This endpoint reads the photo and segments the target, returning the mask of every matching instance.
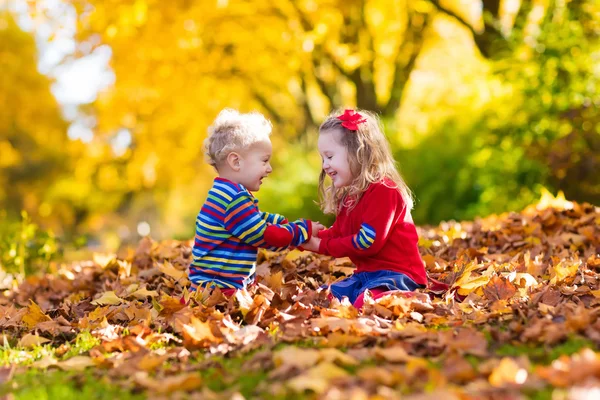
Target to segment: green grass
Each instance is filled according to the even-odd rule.
[[[84,372],[69,372],[57,370],[43,370],[31,369],[26,372],[16,375],[12,382],[0,386],[0,397],[12,392],[15,399],[32,399],[36,400],[53,399],[141,399],[147,395],[138,389],[126,387],[124,383],[110,381],[101,369],[89,369]],[[216,393],[230,394],[238,392],[248,399],[255,398],[272,400],[295,399],[306,399],[314,397],[313,393],[294,393],[286,390],[281,393],[270,393],[272,382],[268,381],[269,372],[274,368],[272,364],[262,365],[258,362],[251,362],[257,354],[263,351],[275,352],[285,347],[291,346],[305,348],[321,348],[320,344],[310,339],[291,344],[280,343],[274,346],[268,346],[231,357],[213,356],[207,359],[201,354],[190,358],[190,363],[199,363],[205,367],[199,370],[205,386]],[[571,355],[586,347],[595,348],[593,343],[586,339],[578,336],[572,336],[562,343],[553,346],[549,346],[515,343],[496,346],[490,342],[490,353],[497,357],[510,357],[527,356],[533,364],[547,364],[562,355]],[[48,354],[53,355],[56,350],[47,344],[28,349],[4,347],[0,348],[0,362],[5,365],[10,364],[26,365]],[[87,352],[99,343],[89,332],[82,332],[70,343],[62,358],[66,359]],[[528,398],[535,400],[551,399],[558,389],[545,387],[523,394]],[[380,364],[376,359],[362,360],[359,366],[340,366],[353,375],[361,368]],[[485,360],[468,354],[465,359],[476,369]],[[429,368],[441,369],[442,360],[429,360]],[[427,391],[434,389],[425,383],[423,390]],[[400,391],[410,393],[411,389],[405,388]],[[168,369],[170,362],[163,366]]]
[[[90,371],[84,373],[68,372],[57,370],[44,371],[35,369],[31,369],[24,373],[15,375],[11,381],[0,387],[0,397],[12,393],[15,399],[30,400],[53,400],[57,399],[66,400],[80,400],[84,399],[107,400],[131,400],[144,399],[145,396],[120,387],[106,378],[98,378]]]
[[[19,346],[10,346],[6,341],[0,348],[0,365],[28,365],[46,356],[55,356],[57,348],[50,343],[48,343],[30,348],[26,348]],[[65,344],[67,350],[57,359],[66,359],[86,353],[91,349],[100,343],[100,340],[94,337],[87,331],[83,331],[78,334],[74,340],[70,343]]]
[[[558,358],[562,355],[571,355],[585,348],[595,349],[596,347],[592,341],[578,336],[573,336],[568,338],[565,342],[551,346],[544,345],[518,344],[504,344],[495,350],[496,355],[501,356],[517,357],[521,355],[527,356],[532,362],[540,364],[549,364],[554,360]]]

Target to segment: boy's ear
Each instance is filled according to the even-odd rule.
[[[230,168],[237,172],[241,169],[241,158],[239,154],[235,152],[232,152],[227,155],[226,161]]]

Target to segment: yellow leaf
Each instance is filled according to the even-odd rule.
[[[340,364],[350,366],[355,366],[360,364],[355,358],[351,356],[346,354],[339,350],[334,348],[326,348],[319,351],[322,360],[330,362],[336,362]]]
[[[203,322],[192,316],[189,324],[183,325],[183,329],[184,345],[188,348],[205,348],[214,343],[221,342],[222,339],[215,337],[212,330],[210,322]]]
[[[28,310],[26,314],[22,318],[22,322],[26,325],[28,329],[33,329],[38,323],[46,321],[51,321],[51,318],[46,315],[36,303],[32,300],[30,300],[30,305],[28,306]]]
[[[18,346],[27,347],[34,347],[44,343],[46,343],[50,341],[49,339],[41,337],[37,335],[29,334],[27,334],[21,338],[18,343]]]
[[[282,365],[282,364],[295,366],[299,368],[306,368],[315,365],[321,357],[318,350],[314,349],[307,349],[290,346],[282,349],[276,352],[273,357],[273,360],[276,366]]]
[[[301,375],[288,381],[288,386],[298,392],[302,392],[306,390],[311,390],[318,394],[323,393],[327,388],[332,379],[349,376],[347,372],[334,364],[329,362],[322,362]]]
[[[589,292],[595,297],[598,298],[600,298],[600,289],[598,290],[593,290]]]
[[[399,346],[395,346],[386,348],[375,347],[375,355],[378,357],[387,361],[397,363],[402,362],[406,362],[410,360],[415,357],[410,356],[403,347]]]
[[[568,263],[562,260],[555,266],[550,268],[551,277],[550,282],[552,284],[556,284],[563,281],[568,278],[576,275],[578,271],[581,264],[581,259],[574,262]]]
[[[516,384],[521,385],[527,380],[528,374],[526,370],[518,365],[513,359],[504,357],[501,361],[499,365],[494,369],[489,377],[489,381],[492,386],[498,387],[502,387],[508,384]]]
[[[139,289],[127,296],[130,297],[132,296],[140,300],[144,300],[148,297],[152,297],[153,298],[158,296],[159,295],[157,291],[152,290],[152,291],[147,290],[148,289],[146,287]]]
[[[159,379],[154,379],[148,376],[148,373],[140,371],[135,374],[134,378],[137,383],[153,391],[161,393],[169,393],[177,391],[187,391],[195,389],[202,385],[202,380],[198,373],[187,373],[168,377]]]
[[[91,302],[91,304],[98,305],[116,305],[120,304],[124,302],[124,300],[118,297],[114,292],[115,291],[108,291],[104,293],[103,293],[101,297]]]
[[[64,361],[57,362],[55,365],[60,368],[64,370],[68,370],[81,371],[87,368],[87,367],[91,367],[96,365],[92,358],[87,356],[75,356]]]
[[[185,271],[176,269],[171,263],[167,261],[163,265],[159,264],[158,267],[161,272],[168,276],[169,276],[177,281],[181,279],[186,277],[187,275]]]
[[[103,268],[105,268],[112,265],[113,262],[116,261],[116,255],[112,254],[94,253],[92,257],[94,262]]]
[[[478,288],[487,284],[490,280],[490,276],[482,275],[464,282],[459,285],[458,293],[461,295],[467,295]]]

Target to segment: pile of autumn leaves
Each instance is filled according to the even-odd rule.
[[[259,254],[256,286],[227,300],[217,289],[191,295],[187,290],[186,268],[191,258],[189,243],[169,241],[157,243],[145,238],[131,254],[97,255],[94,260],[65,265],[54,276],[34,277],[0,298],[0,327],[6,343],[27,348],[49,344],[55,351],[31,362],[3,367],[13,374],[28,368],[92,369],[94,374],[108,378],[117,385],[160,396],[190,390],[207,398],[229,398],[238,391],[235,380],[247,371],[265,370],[266,376],[251,395],[258,397],[303,394],[309,397],[344,398],[394,398],[428,393],[439,398],[491,397],[506,398],[553,388],[575,396],[600,383],[600,354],[588,348],[550,363],[533,359],[524,354],[512,357],[496,355],[496,350],[508,346],[548,349],[575,337],[596,345],[600,343],[600,208],[563,201],[553,207],[533,206],[521,212],[464,223],[443,223],[439,227],[420,230],[420,247],[429,275],[450,285],[451,289],[437,298],[425,290],[409,295],[399,293],[374,301],[367,296],[363,310],[359,312],[346,301],[329,300],[327,291],[318,289],[322,286],[352,273],[351,262],[296,251]],[[218,363],[219,357],[244,357],[243,367],[228,378],[230,385],[223,393],[210,390],[201,372]],[[65,357],[79,332],[89,331],[99,342],[88,352],[69,358]],[[190,301],[187,306],[179,303],[182,296]]]

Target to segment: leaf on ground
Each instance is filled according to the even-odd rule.
[[[181,279],[187,278],[187,275],[185,270],[180,270],[174,267],[170,262],[167,261],[162,264],[158,265],[159,270],[164,274],[172,278],[177,281]]]
[[[89,367],[97,366],[92,358],[87,356],[74,356],[64,361],[60,361],[55,364],[58,368],[68,371],[82,371]]]
[[[114,291],[108,291],[103,293],[100,297],[91,302],[91,304],[98,305],[118,305],[126,301],[122,299],[117,296]]]
[[[331,380],[348,376],[348,372],[330,362],[322,362],[304,373],[288,381],[287,385],[297,392],[302,392],[306,390],[311,390],[317,394],[321,394],[329,387]]]
[[[26,347],[34,347],[44,343],[50,342],[50,340],[46,338],[31,334],[27,334],[21,338],[18,343],[19,346]]]
[[[175,392],[178,391],[186,391],[193,390],[200,387],[203,382],[199,374],[195,373],[186,373],[174,376],[165,377],[159,378],[161,379],[149,377],[148,373],[144,372],[137,372],[134,377],[135,381],[140,385],[152,391],[157,392],[162,394]]]
[[[38,323],[51,320],[51,318],[45,314],[37,304],[32,300],[30,300],[30,305],[28,306],[28,310],[22,317],[21,321],[25,324],[28,329],[33,329]]]
[[[507,385],[520,385],[524,384],[528,377],[528,373],[526,369],[523,368],[511,358],[506,357],[500,360],[499,366],[495,367],[489,377],[490,384],[495,387],[503,387]]]
[[[506,300],[512,297],[516,292],[516,287],[506,279],[498,276],[494,276],[483,289],[484,294],[488,299],[492,301],[501,300]]]

